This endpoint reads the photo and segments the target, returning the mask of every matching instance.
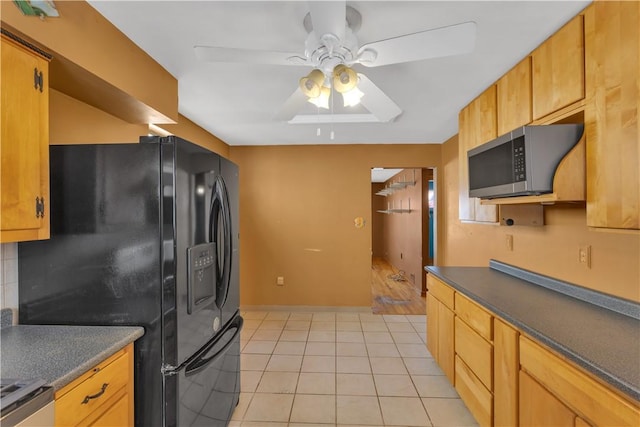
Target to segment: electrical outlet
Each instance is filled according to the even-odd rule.
[[[579,247],[579,258],[578,256],[579,263],[585,265],[587,268],[591,268],[591,246],[589,245],[583,245]]]
[[[276,285],[281,286],[285,285],[284,284],[284,277],[282,276],[278,276],[276,281]]]
[[[506,234],[505,245],[506,243],[506,249],[509,251],[513,251],[513,235],[509,234]]]

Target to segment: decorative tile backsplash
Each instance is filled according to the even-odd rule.
[[[1,265],[0,278],[0,308],[7,308],[18,309],[18,247],[17,243],[0,244],[0,261]]]

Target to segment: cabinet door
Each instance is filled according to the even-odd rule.
[[[1,166],[0,242],[6,242],[49,238],[48,189],[48,100],[47,76],[48,64],[47,60],[19,44],[3,36],[1,52],[1,132],[0,149],[2,153]],[[36,211],[37,201],[44,200],[45,209],[41,214]],[[43,84],[36,87],[35,80],[41,73]]]
[[[502,77],[497,83],[497,135],[499,136],[511,131],[532,121],[531,72],[531,58],[528,56]]]
[[[519,389],[519,403],[520,421],[519,425],[523,427],[528,426],[535,427],[544,426],[567,427],[574,427],[576,415],[526,373],[520,370],[519,380],[520,384]]]
[[[127,426],[133,426],[130,422],[131,416],[130,418],[128,396],[125,394],[111,406],[94,421],[90,425],[93,427],[111,427],[118,426],[122,427]]]
[[[494,318],[494,426],[499,427],[513,426],[518,425],[518,373],[519,369],[518,350],[518,332],[503,322]]]
[[[640,25],[640,2],[594,2],[585,12],[586,49],[587,63],[587,103],[585,109],[587,140],[587,226],[626,229],[640,229],[640,174],[638,166],[640,159],[640,146],[638,116],[640,105],[638,90],[640,86]]]
[[[583,16],[579,14],[537,48],[532,54],[533,119],[538,119],[584,98],[584,86],[585,82],[584,69],[584,39]]]
[[[432,295],[429,291],[426,298],[427,326],[427,348],[437,362],[438,355],[438,308],[440,303]]]
[[[497,222],[497,210],[495,205],[481,205],[478,198],[469,198],[467,151],[497,137],[496,86],[492,85],[460,112],[459,118],[459,218],[463,220],[486,222]]]
[[[454,384],[454,313],[443,304],[439,303],[438,322],[438,363],[451,383]]]

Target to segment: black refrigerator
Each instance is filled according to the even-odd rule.
[[[239,335],[243,321],[239,313],[238,169],[236,165],[221,156],[174,136],[164,137],[141,137],[139,143],[50,146],[51,239],[19,244],[19,322],[23,324],[134,325],[144,327],[145,333],[135,344],[135,420],[138,427],[226,426],[238,401],[240,389],[240,352]]]

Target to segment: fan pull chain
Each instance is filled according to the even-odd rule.
[[[332,118],[331,123],[330,140],[334,140],[335,135],[334,132],[334,124],[333,120],[334,114],[334,104],[335,92],[332,84],[331,89],[331,114]]]
[[[317,117],[318,125],[316,133],[317,138],[318,137],[321,135],[320,120],[320,108],[321,107],[317,106]]]

